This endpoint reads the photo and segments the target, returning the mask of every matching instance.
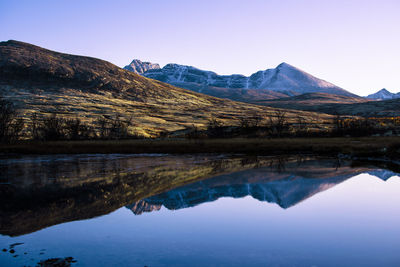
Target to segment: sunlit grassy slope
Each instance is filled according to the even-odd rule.
[[[259,115],[265,120],[275,114],[276,108],[265,107],[222,99],[209,96],[172,86],[161,82],[146,78],[120,68],[108,62],[98,59],[87,57],[64,54],[48,50],[29,44],[16,41],[0,42],[0,94],[14,101],[27,121],[33,112],[43,114],[58,113],[65,117],[78,117],[87,123],[95,125],[95,121],[101,117],[112,118],[118,113],[126,120],[132,118],[131,132],[148,137],[155,136],[162,131],[174,132],[187,129],[193,125],[203,129],[210,118],[216,118],[225,125],[237,125],[241,117]],[[307,122],[321,123],[331,120],[331,116],[321,113],[287,110],[287,117],[293,121],[302,116]]]

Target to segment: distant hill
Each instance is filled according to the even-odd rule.
[[[385,117],[400,116],[400,99],[395,99],[379,101],[375,101],[370,99],[355,97],[354,98],[320,93],[314,93],[310,94],[305,94],[298,96],[273,100],[254,102],[260,105],[262,105],[279,108],[289,108],[293,109],[327,113],[328,114],[335,114],[374,117]]]
[[[313,105],[333,103],[347,104],[360,103],[368,102],[372,100],[370,100],[359,97],[354,97],[348,96],[338,95],[323,93],[306,93],[301,95],[274,100],[270,101],[271,102],[281,102],[286,101],[292,103],[297,102],[295,103],[306,105]],[[258,102],[262,104],[262,101]]]
[[[218,97],[221,97],[246,102],[251,102],[259,100],[276,99],[284,97],[316,92],[333,94],[352,97],[357,96],[335,85],[323,80],[317,78],[297,68],[286,63],[282,63],[275,68],[256,72],[248,77],[236,74],[232,75],[219,75],[214,72],[210,71],[201,70],[194,67],[176,64],[168,64],[162,68],[152,68],[140,73],[144,76],[184,88]],[[139,68],[146,69],[150,63],[146,62]],[[132,63],[124,68],[130,71]],[[136,60],[132,61],[136,64],[142,61]]]
[[[371,94],[366,97],[367,99],[378,100],[386,100],[400,98],[400,93],[392,93],[387,90],[387,89],[384,88],[373,94]]]
[[[192,126],[205,127],[211,117],[218,118],[223,123],[230,125],[238,123],[239,118],[257,114],[264,118],[273,116],[275,109],[221,99],[176,87],[156,80],[150,79],[120,68],[108,62],[95,58],[65,54],[52,51],[29,44],[17,41],[0,42],[0,94],[11,100],[16,104],[24,118],[28,119],[35,112],[42,114],[58,113],[67,118],[79,117],[86,123],[95,125],[97,119],[103,117],[112,119],[117,113],[121,115],[123,119],[133,118],[133,124],[130,131],[143,136],[153,136],[164,131],[172,132],[185,130]],[[310,121],[319,122],[330,119],[329,115],[295,111],[286,111],[289,118],[303,117]]]

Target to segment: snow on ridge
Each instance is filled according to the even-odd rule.
[[[386,100],[400,98],[400,93],[392,93],[385,88],[384,88],[373,94],[372,94],[365,97],[369,99],[380,100]]]
[[[192,66],[182,65],[172,63],[166,64],[163,68],[150,70],[143,73],[144,76],[165,82],[176,83],[196,83],[200,85],[224,88],[263,89],[283,92],[292,91],[298,93],[303,93],[320,92],[343,95],[354,96],[354,95],[335,85],[324,80],[315,77],[289,64],[283,62],[275,68],[271,69],[262,70],[247,76],[239,74],[227,75],[220,75],[211,71],[202,70]]]

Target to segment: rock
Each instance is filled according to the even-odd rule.
[[[38,266],[41,267],[67,267],[71,266],[71,263],[75,263],[76,261],[71,257],[67,257],[65,258],[52,258],[38,262]]]

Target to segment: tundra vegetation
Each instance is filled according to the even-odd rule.
[[[160,131],[157,136],[150,139],[174,139],[178,138],[199,139],[244,138],[270,138],[317,137],[354,137],[377,136],[392,136],[400,134],[400,117],[374,118],[347,117],[335,114],[331,122],[321,122],[324,127],[315,122],[311,123],[299,115],[296,120],[289,120],[285,111],[278,109],[269,116],[261,116],[256,113],[252,113],[247,116],[240,116],[234,123],[226,124],[223,119],[216,116],[209,118],[206,127],[200,127],[194,124],[183,130],[174,132]],[[73,140],[110,140],[133,139],[149,139],[131,131],[134,119],[131,115],[128,119],[117,113],[112,116],[101,116],[93,123],[89,124],[78,117],[68,118],[56,113],[46,114],[32,113],[28,120],[22,117],[12,102],[0,96],[0,142],[5,143],[16,142],[22,140],[50,141]]]

